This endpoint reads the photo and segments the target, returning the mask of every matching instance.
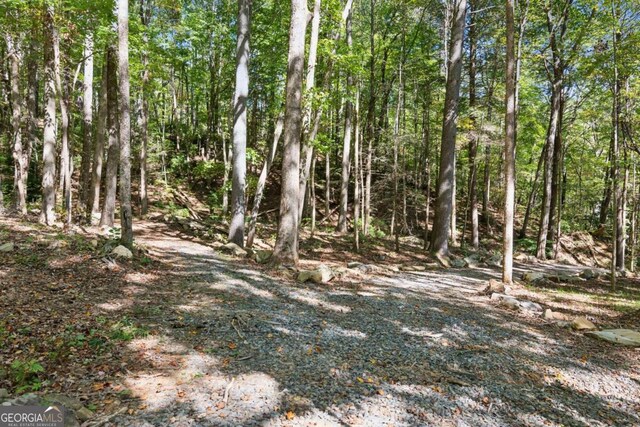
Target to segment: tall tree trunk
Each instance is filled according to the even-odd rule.
[[[472,131],[469,141],[468,149],[469,153],[469,173],[468,190],[469,218],[471,225],[471,244],[474,249],[478,249],[479,245],[479,230],[477,200],[477,162],[478,140],[479,134],[477,126],[477,119],[475,111],[476,107],[476,70],[477,48],[477,37],[475,16],[476,4],[476,0],[470,0],[469,48],[469,103]]]
[[[130,109],[129,55],[128,39],[129,27],[128,0],[118,0],[118,64],[119,124],[120,150],[120,191],[121,244],[132,249],[133,243],[131,194],[131,169],[130,136],[131,132]]]
[[[359,116],[360,104],[359,99],[360,93],[359,88],[356,88],[355,101],[354,127],[355,131],[354,140],[354,201],[353,222],[354,244],[354,250],[359,253],[360,247],[360,243],[359,238],[360,232],[358,224],[360,217],[360,193],[359,180],[361,157],[360,143],[359,122],[360,121]]]
[[[141,91],[140,130],[141,135],[140,158],[140,185],[139,189],[140,207],[140,215],[143,216],[147,214],[148,210],[147,175],[147,155],[148,145],[149,97],[148,89],[150,76],[149,77],[148,52],[148,28],[151,10],[150,0],[141,0],[140,12],[141,22],[144,26],[143,35],[142,66]]]
[[[440,166],[435,214],[431,243],[431,250],[438,255],[449,255],[448,241],[453,199],[453,187],[455,168],[455,156],[456,126],[457,122],[462,63],[462,49],[464,34],[466,11],[466,0],[456,0],[449,53],[449,63],[446,88],[443,123]]]
[[[279,141],[283,131],[284,123],[284,117],[281,113],[277,119],[272,142],[270,149],[266,156],[261,173],[258,180],[253,207],[248,229],[246,247],[252,248],[255,235],[260,206],[263,196],[267,178],[269,174],[276,152]]]
[[[246,175],[247,114],[246,106],[249,90],[249,64],[250,48],[249,44],[250,38],[250,28],[252,0],[239,0],[239,8],[237,30],[236,71],[233,122],[233,165],[232,188],[232,211],[228,240],[240,246],[244,246],[245,195]]]
[[[291,0],[291,6],[292,15],[289,34],[289,47],[287,73],[284,137],[284,145],[282,167],[282,176],[280,212],[277,237],[272,258],[275,263],[298,263],[298,226],[299,180],[300,142],[302,127],[302,83],[305,46],[305,35],[309,14],[306,0]]]
[[[503,239],[503,262],[502,281],[510,285],[513,280],[512,274],[513,254],[513,229],[515,205],[515,167],[516,97],[516,74],[514,15],[514,0],[506,0],[506,41],[505,106],[506,110],[505,117],[505,160],[504,164],[505,170],[505,205]]]
[[[23,215],[27,213],[26,206],[26,175],[28,167],[23,146],[22,121],[22,110],[23,102],[20,87],[20,68],[23,57],[20,38],[6,34],[6,40],[9,63],[10,86],[11,120],[11,124],[12,130],[11,135],[13,148],[14,170],[14,187],[15,207],[17,212]]]
[[[83,138],[80,186],[81,190],[80,201],[82,207],[87,207],[91,184],[91,160],[92,138],[93,104],[93,37],[91,33],[88,33],[85,38],[84,49],[83,106]]]
[[[56,117],[56,95],[55,72],[54,43],[59,36],[54,24],[54,8],[51,3],[47,3],[44,12],[44,49],[45,107],[44,118],[42,186],[43,195],[40,221],[47,225],[52,225],[55,221],[55,206],[56,194],[55,190],[56,160],[56,130],[57,126]]]
[[[309,101],[305,107],[303,119],[303,144],[301,162],[300,190],[299,203],[299,223],[302,218],[304,207],[307,184],[309,177],[314,149],[314,144],[321,115],[321,108],[318,109],[313,127],[313,129],[311,124],[312,114],[312,105]],[[321,0],[315,0],[313,14],[309,47],[309,53],[305,85],[305,93],[310,94],[315,85],[315,74],[320,25],[321,11]],[[331,72],[329,68],[327,71],[327,79]]]
[[[347,230],[348,195],[350,172],[350,154],[351,144],[352,122],[352,114],[353,106],[351,98],[352,95],[353,79],[351,72],[347,72],[347,98],[345,108],[345,123],[343,144],[342,157],[342,164],[341,185],[339,214],[337,227],[337,231],[344,234]],[[352,48],[352,13],[349,9],[346,20],[346,38],[348,51],[351,52]]]
[[[117,185],[117,175],[120,158],[120,146],[118,131],[118,102],[117,91],[118,87],[117,78],[117,74],[116,53],[114,47],[110,46],[107,49],[107,57],[106,61],[107,71],[107,133],[108,133],[106,170],[105,183],[105,196],[100,221],[100,226],[104,226],[113,227],[114,223]]]
[[[109,59],[109,48],[105,53],[105,58],[102,69],[101,82],[99,97],[98,116],[96,131],[96,139],[93,152],[92,167],[91,192],[89,198],[89,204],[90,220],[91,224],[96,224],[100,219],[100,196],[102,181],[102,175],[104,155],[104,146],[109,112],[108,103],[108,94],[109,89],[108,84],[109,78],[108,73],[109,69],[108,65]]]
[[[71,220],[71,172],[72,166],[70,141],[69,137],[70,121],[70,104],[69,100],[71,90],[68,86],[67,78],[61,75],[61,56],[59,44],[59,37],[55,37],[53,46],[54,56],[54,72],[60,110],[61,128],[61,139],[59,192],[64,203],[63,205],[66,215],[65,221],[68,226]]]

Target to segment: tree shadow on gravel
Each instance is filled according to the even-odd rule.
[[[160,267],[146,271],[132,267],[118,273],[104,270],[100,265],[82,264],[85,278],[77,282],[83,304],[68,303],[66,309],[111,319],[127,319],[150,334],[123,341],[109,354],[127,365],[120,370],[108,371],[110,387],[120,384],[130,390],[130,397],[116,397],[129,411],[109,421],[114,425],[405,425],[632,425],[640,423],[640,377],[637,352],[613,347],[572,332],[490,306],[487,298],[476,295],[493,271],[453,270],[373,278],[357,284],[307,285],[268,277],[249,264],[227,261],[205,246],[182,241],[162,225],[148,224],[138,232],[139,241],[150,248]],[[98,379],[99,359],[95,359],[82,373],[94,384]],[[73,394],[75,385],[62,382],[65,391]],[[82,389],[89,399],[105,397]],[[118,410],[117,402],[105,408],[106,413]],[[16,269],[6,274],[26,274],[28,269]],[[68,322],[77,322],[75,314],[68,317]],[[54,315],[65,319],[62,310]],[[78,375],[61,371],[60,375]]]

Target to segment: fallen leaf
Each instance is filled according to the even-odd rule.
[[[290,411],[287,411],[285,415],[287,420],[291,420],[295,418],[295,416],[294,412]]]

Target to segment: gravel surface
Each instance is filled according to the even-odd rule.
[[[488,297],[477,294],[489,277],[499,277],[492,269],[462,269],[409,273],[363,278],[361,283],[337,283],[329,285],[301,285],[288,280],[270,278],[254,266],[228,259],[206,246],[182,239],[160,223],[141,224],[136,237],[164,262],[175,265],[170,287],[143,288],[138,319],[155,332],[128,345],[144,362],[141,369],[131,372],[124,382],[140,402],[137,412],[112,418],[108,424],[121,426],[258,426],[305,425],[368,426],[609,426],[640,425],[640,351],[606,344],[544,321],[538,316],[515,313],[493,306]]]

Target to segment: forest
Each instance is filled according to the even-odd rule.
[[[64,406],[65,425],[514,425],[595,426],[640,424],[640,279],[637,274],[640,243],[640,78],[640,3],[632,0],[5,0],[0,3],[0,397],[3,407]]]

